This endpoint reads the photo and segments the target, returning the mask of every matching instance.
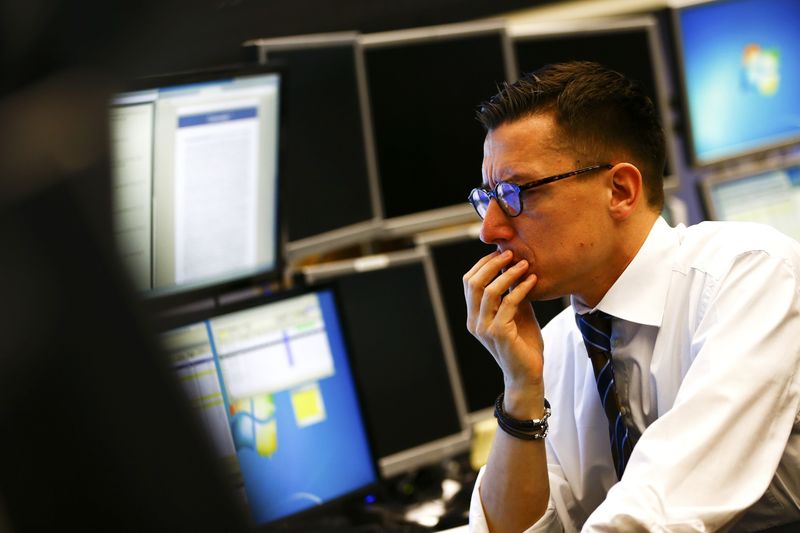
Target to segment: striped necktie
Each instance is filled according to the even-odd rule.
[[[612,316],[599,311],[583,315],[575,314],[578,327],[582,334],[594,371],[600,398],[609,422],[609,430],[613,459],[618,478],[621,478],[635,443],[621,415],[615,384],[613,362],[611,354],[611,330]]]

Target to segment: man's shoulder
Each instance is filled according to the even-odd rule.
[[[707,221],[688,227],[679,226],[675,230],[679,237],[679,246],[674,268],[680,271],[698,270],[719,276],[739,257],[749,254],[759,255],[765,258],[776,258],[791,264],[795,270],[800,269],[800,243],[768,225],[748,222],[733,222]]]

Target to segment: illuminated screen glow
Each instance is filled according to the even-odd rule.
[[[363,421],[333,294],[330,290],[321,290],[217,316],[162,333],[161,339],[172,365],[227,469],[232,483],[246,502],[255,523],[262,524],[275,521],[364,489],[378,480]]]
[[[157,86],[116,94],[110,109],[112,151],[113,231],[120,255],[137,289],[143,291],[174,292],[277,272],[279,250],[278,177],[280,77],[274,72],[245,75],[244,71],[195,82],[181,81],[184,77],[177,74],[152,83]]]
[[[678,12],[678,22],[683,46],[682,55],[688,109],[691,126],[692,150],[697,163],[708,163],[788,143],[800,136],[800,40],[797,23],[800,18],[800,2],[796,0],[738,0],[690,6]]]
[[[758,222],[770,225],[795,239],[800,241],[800,166],[792,166],[787,168],[770,170],[714,184],[710,189],[710,198],[713,205],[715,217],[720,220]]]

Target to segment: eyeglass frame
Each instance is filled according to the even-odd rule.
[[[603,169],[607,170],[613,168],[613,165],[609,163],[604,163],[581,168],[564,173],[539,179],[523,184],[519,184],[502,181],[498,182],[493,189],[489,190],[482,187],[476,187],[471,190],[468,196],[468,201],[482,220],[485,218],[480,213],[477,206],[472,200],[473,193],[477,190],[484,192],[489,197],[489,203],[494,198],[497,202],[503,213],[512,218],[519,216],[524,209],[521,193],[527,190],[591,171]],[[497,188],[503,184],[507,184],[513,187],[519,200],[520,208],[516,214],[511,214],[507,212],[503,202],[500,202],[497,196]]]

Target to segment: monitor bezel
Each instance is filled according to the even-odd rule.
[[[688,88],[686,72],[684,40],[680,18],[682,12],[700,6],[711,4],[725,4],[731,0],[675,0],[669,8],[674,50],[674,60],[677,67],[677,83],[679,87],[682,133],[684,137],[684,148],[688,158],[689,165],[695,169],[702,169],[720,166],[754,156],[778,151],[796,144],[800,142],[800,132],[792,136],[778,141],[763,143],[757,147],[740,149],[723,156],[702,158],[697,152],[693,131],[693,118],[690,111]]]
[[[368,101],[364,51],[357,32],[332,32],[287,37],[255,39],[243,42],[243,47],[252,49],[250,56],[255,57],[259,64],[268,65],[270,51],[286,51],[324,49],[336,47],[348,47],[352,49],[357,88],[367,177],[372,217],[359,222],[300,239],[290,240],[287,236],[284,240],[284,251],[287,262],[294,262],[308,256],[323,253],[372,240],[379,234],[383,217],[377,173],[377,164],[370,106]]]
[[[496,35],[500,42],[505,82],[511,82],[514,67],[513,48],[505,21],[491,19],[486,21],[450,24],[363,34],[359,38],[365,53],[372,49],[399,47],[410,44],[433,43],[487,35]],[[380,171],[376,145],[376,173],[382,216],[380,228],[380,237],[388,239],[406,237],[429,229],[468,222],[475,213],[466,200],[466,195],[469,186],[465,184],[465,202],[400,216],[388,217],[383,212],[383,192],[380,186]],[[369,88],[364,85],[369,99]],[[365,62],[367,70],[369,62]],[[476,106],[481,102],[475,102]]]
[[[654,103],[658,110],[661,125],[665,135],[665,143],[666,159],[669,165],[670,174],[663,177],[663,186],[666,191],[677,190],[680,186],[680,176],[676,146],[673,133],[676,127],[670,103],[673,99],[673,91],[669,82],[665,49],[658,22],[654,15],[638,15],[636,16],[573,20],[557,20],[541,22],[523,22],[509,24],[509,32],[513,42],[521,41],[601,35],[643,31],[647,38],[653,84],[656,92]]]
[[[300,271],[305,283],[312,287],[318,284],[334,284],[337,277],[419,263],[423,269],[433,312],[436,322],[436,327],[443,351],[443,357],[461,430],[457,433],[447,436],[381,457],[377,458],[383,477],[389,478],[435,464],[448,458],[468,450],[470,442],[470,427],[463,390],[456,362],[452,340],[448,331],[442,303],[430,255],[422,248],[404,250],[303,267]]]
[[[767,158],[755,160],[746,160],[736,167],[719,170],[703,176],[698,180],[697,184],[700,194],[703,211],[707,220],[724,220],[720,218],[713,200],[713,190],[715,186],[745,179],[773,171],[779,171],[794,167],[800,167],[800,155],[796,154],[788,157],[777,155]]]
[[[286,96],[285,85],[286,69],[282,64],[258,65],[246,63],[235,63],[185,71],[166,73],[132,79],[115,88],[115,96],[128,92],[145,91],[165,87],[207,82],[223,79],[274,74],[278,76],[278,112],[279,116],[276,134],[277,142],[277,155],[275,198],[275,231],[273,249],[274,263],[272,267],[261,266],[251,269],[194,282],[135,291],[145,308],[155,312],[177,307],[230,292],[252,287],[267,286],[280,282],[285,266],[283,239],[283,216],[280,199],[284,193],[283,168],[286,148],[285,144]],[[152,250],[154,243],[151,232],[150,245]],[[155,267],[151,258],[151,275]],[[117,106],[111,101],[109,108]],[[151,188],[154,177],[151,173]]]
[[[261,524],[254,524],[255,531],[281,531],[302,525],[313,524],[315,519],[320,519],[335,511],[340,511],[349,504],[354,504],[358,498],[363,497],[380,492],[383,481],[381,468],[374,454],[374,437],[363,408],[364,398],[362,388],[353,371],[353,365],[349,352],[349,342],[342,321],[340,298],[335,286],[330,283],[320,283],[313,286],[297,286],[287,289],[250,298],[244,298],[224,304],[190,310],[185,313],[164,315],[155,321],[155,332],[162,333],[231,313],[248,310],[302,296],[328,291],[332,293],[338,322],[347,353],[349,372],[358,404],[360,417],[370,451],[370,465],[374,474],[374,480],[368,484],[308,509]]]

